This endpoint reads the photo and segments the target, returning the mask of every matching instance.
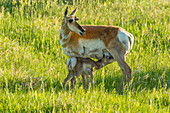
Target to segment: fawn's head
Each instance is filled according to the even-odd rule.
[[[86,32],[85,31],[78,23],[78,19],[79,20],[76,16],[74,16],[76,12],[77,8],[69,15],[68,14],[68,6],[65,10],[63,23],[65,23],[63,25],[67,26],[69,30],[76,33],[80,35],[82,35]]]

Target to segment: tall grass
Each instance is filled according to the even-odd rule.
[[[65,0],[61,1],[57,0],[47,0],[43,1],[35,0],[4,0],[0,2],[0,93],[0,111],[3,112],[169,112],[169,91],[170,80],[169,41],[170,37],[169,0],[141,0],[71,0],[73,1]],[[106,25],[121,26],[129,32],[133,34],[135,38],[135,42],[132,50],[127,57],[127,61],[133,71],[133,90],[129,93],[127,83],[124,87],[123,92],[120,96],[117,92],[121,81],[122,74],[120,68],[116,62],[101,69],[94,74],[95,87],[86,91],[83,89],[81,77],[77,83],[74,91],[70,91],[70,83],[68,83],[65,91],[63,88],[63,83],[64,79],[68,73],[66,66],[66,61],[68,57],[63,54],[59,39],[60,28],[64,13],[64,9],[69,5],[69,13],[78,6],[77,16],[81,25]]]

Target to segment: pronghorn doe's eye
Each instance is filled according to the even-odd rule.
[[[69,23],[73,22],[73,19],[69,19],[69,21],[68,19]]]

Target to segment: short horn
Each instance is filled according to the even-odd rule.
[[[65,10],[64,17],[66,17],[68,13],[68,5],[67,8]]]
[[[70,14],[70,16],[74,16],[76,12],[77,8]]]

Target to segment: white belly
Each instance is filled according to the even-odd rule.
[[[99,39],[85,39],[81,38],[83,39],[79,39],[79,47],[74,50],[72,48],[68,46],[65,48],[63,48],[64,55],[65,53],[68,56],[79,57],[90,58],[94,58],[99,59],[103,58],[103,49],[107,49],[106,48],[103,42],[104,41],[102,41]]]
[[[81,39],[79,40],[79,44],[80,46],[79,51],[82,55],[82,57],[87,57],[98,58],[96,59],[101,58],[103,57],[103,49],[105,49],[105,45],[104,45],[103,41],[102,41],[99,39],[91,39],[89,40],[85,39]]]

